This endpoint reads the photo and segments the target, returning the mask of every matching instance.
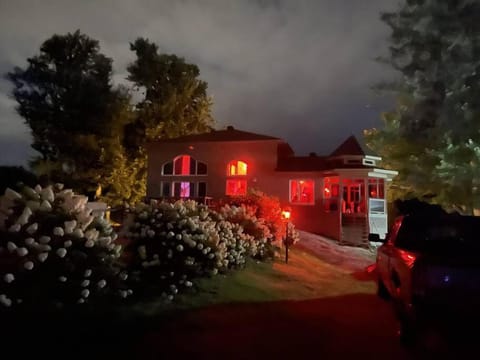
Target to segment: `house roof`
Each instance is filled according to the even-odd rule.
[[[277,166],[277,171],[321,171],[329,168],[326,157],[316,156],[294,156],[280,159],[279,160]]]
[[[158,140],[154,142],[170,143],[193,142],[218,142],[241,141],[251,141],[274,140],[282,140],[278,138],[260,134],[238,130],[232,126],[228,126],[227,129],[221,130],[214,130],[210,132],[184,136],[170,139]]]
[[[358,141],[355,136],[351,135],[353,136],[348,137],[345,141],[330,154],[330,157],[342,156],[347,155],[358,155],[365,156],[366,154],[364,150]]]

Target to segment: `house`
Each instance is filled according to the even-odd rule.
[[[352,135],[328,156],[318,156],[312,152],[309,156],[296,156],[289,144],[279,138],[237,130],[230,126],[223,130],[152,142],[147,145],[148,157],[147,198],[171,198],[219,199],[245,195],[249,189],[254,188],[279,198],[282,204],[291,208],[291,219],[299,229],[321,234],[347,244],[368,245],[368,233],[375,233],[384,238],[387,231],[387,219],[386,198],[387,184],[398,172],[377,167],[381,158],[367,154]]]

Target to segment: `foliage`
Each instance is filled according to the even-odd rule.
[[[286,235],[286,222],[282,217],[282,207],[278,198],[271,196],[252,188],[246,196],[237,198],[230,201],[233,205],[240,206],[245,206],[255,219],[255,222],[263,224],[271,235],[265,236],[268,237],[270,242],[279,245]],[[299,240],[299,234],[295,229],[293,224],[290,224],[289,235],[294,243]]]
[[[373,129],[366,133],[369,146],[383,157],[387,165],[400,171],[401,176],[394,182],[404,195],[421,196],[427,193],[437,195],[434,200],[450,208],[458,207],[467,212],[480,205],[477,166],[479,161],[477,149],[480,144],[480,59],[480,44],[477,39],[480,34],[480,5],[477,1],[467,0],[438,2],[418,0],[411,0],[403,2],[397,12],[382,14],[382,20],[392,29],[389,57],[382,60],[401,74],[401,78],[390,89],[396,93],[398,100],[397,108],[384,116],[385,126],[379,130]]]
[[[246,254],[254,240],[251,236],[244,234],[240,226],[223,221],[213,221],[211,217],[212,213],[208,208],[193,201],[183,201],[179,200],[173,204],[165,202],[137,205],[133,212],[133,220],[127,235],[132,241],[132,246],[135,252],[134,268],[140,269],[142,279],[155,284],[162,292],[163,297],[171,300],[180,289],[192,286],[194,278],[212,275],[237,267],[244,265]]]
[[[133,143],[137,142],[137,146],[143,146],[145,141],[149,141],[161,138],[170,138],[209,131],[213,122],[211,115],[211,99],[206,95],[207,83],[199,79],[199,68],[193,64],[186,63],[184,59],[174,55],[162,54],[158,53],[158,46],[146,39],[139,38],[129,46],[136,55],[136,60],[128,66],[129,79],[144,96],[137,106],[138,114],[135,124],[136,130],[143,129],[143,133],[137,134],[136,139],[129,139]]]
[[[8,307],[21,304],[28,307],[62,307],[74,304],[93,303],[116,296],[125,297],[131,293],[122,282],[128,275],[121,270],[119,259],[123,248],[115,243],[116,235],[107,221],[101,217],[93,215],[88,206],[87,197],[74,194],[72,190],[63,190],[63,184],[43,188],[37,185],[34,189],[26,186],[18,193],[10,189],[6,190],[0,201],[0,303]]]

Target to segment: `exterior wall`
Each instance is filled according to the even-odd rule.
[[[174,182],[172,181],[205,182],[207,187],[206,192],[207,196],[217,199],[226,197],[226,179],[247,179],[247,190],[254,188],[279,198],[282,206],[291,208],[291,219],[298,229],[320,234],[341,241],[343,234],[340,202],[337,211],[325,211],[323,203],[323,193],[324,189],[323,178],[327,176],[338,176],[341,184],[343,178],[355,178],[368,179],[368,169],[335,169],[327,174],[319,171],[309,172],[276,171],[278,146],[281,141],[275,140],[256,141],[183,143],[154,143],[149,145],[148,152],[147,198],[158,198],[162,197],[160,185],[162,181]],[[187,155],[207,165],[207,175],[162,175],[162,166],[180,155]],[[314,204],[292,204],[289,199],[290,180],[315,180],[314,197]],[[247,163],[247,176],[227,177],[227,164],[233,160],[240,160]],[[342,186],[340,186],[340,199],[343,193]]]
[[[221,142],[212,142],[185,144],[177,143],[155,143],[149,145],[147,191],[147,197],[152,198],[161,197],[160,186],[161,181],[176,181],[207,182],[207,196],[215,198],[225,197],[226,185],[226,178],[247,179],[247,188],[257,188],[268,189],[270,184],[275,181],[275,170],[277,163],[277,148],[279,141],[275,140],[261,141]],[[207,175],[183,176],[176,175],[162,176],[162,165],[180,155],[189,155],[196,160],[207,164]],[[248,167],[246,176],[231,177],[227,176],[227,164],[233,160],[240,160],[246,162]]]

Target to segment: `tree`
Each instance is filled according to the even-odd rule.
[[[395,167],[402,175],[395,181],[397,187],[416,196],[428,193],[437,195],[434,200],[449,208],[456,207],[468,212],[480,205],[480,186],[477,182],[480,174],[478,170],[480,137],[480,2],[471,0],[449,0],[445,1],[409,0],[404,2],[396,12],[382,14],[382,19],[392,30],[389,56],[383,60],[401,74],[399,81],[388,89],[394,91],[398,99],[398,104],[395,110],[384,115],[384,127],[366,132],[367,143],[385,159],[387,167]]]
[[[211,99],[206,95],[207,83],[199,79],[199,68],[193,64],[186,63],[184,59],[175,55],[159,54],[157,45],[146,39],[139,38],[129,46],[136,55],[136,60],[128,66],[129,79],[135,86],[137,90],[142,92],[143,98],[137,105],[137,120],[133,126],[138,132],[139,128],[144,132],[136,135],[137,145],[143,145],[145,141],[150,141],[155,139],[176,137],[194,133],[208,132],[213,124],[211,113]],[[134,144],[136,139],[130,139]]]
[[[122,87],[114,88],[111,83],[112,71],[112,60],[100,53],[99,42],[77,31],[72,34],[52,36],[41,45],[39,54],[27,60],[29,65],[24,69],[17,67],[6,76],[14,85],[13,95],[18,103],[17,110],[31,129],[33,137],[32,147],[39,152],[41,156],[31,161],[31,167],[40,175],[47,175],[51,181],[62,182],[78,191],[92,193],[99,185],[110,192],[109,199],[118,201],[131,200],[127,193],[115,191],[120,188],[125,189],[132,183],[130,177],[111,176],[120,173],[116,166],[125,167],[124,163],[118,164],[114,159],[124,156],[123,140],[125,127],[134,120],[129,89]]]

